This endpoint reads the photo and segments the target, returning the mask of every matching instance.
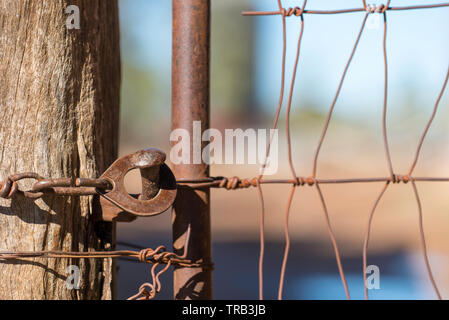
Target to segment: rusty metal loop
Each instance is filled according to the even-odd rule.
[[[8,177],[6,180],[0,183],[1,188],[0,189],[0,197],[3,198],[10,199],[13,195],[13,194],[17,192],[17,184],[12,182],[10,178]],[[14,193],[13,190],[13,184],[15,187]]]
[[[9,176],[5,181],[0,182],[0,198],[4,198],[9,199],[16,195],[21,195],[33,200],[40,198],[45,194],[51,194],[59,196],[81,196],[100,195],[125,212],[140,216],[152,216],[166,211],[173,203],[176,197],[177,191],[176,181],[170,169],[164,164],[165,158],[165,154],[158,150],[150,148],[122,158],[118,160],[98,179],[73,178],[45,179],[36,173],[24,173]],[[160,167],[158,173],[158,183],[160,190],[154,198],[149,200],[145,200],[137,199],[128,194],[124,185],[124,179],[127,173],[133,169],[149,169],[147,168]],[[18,185],[18,182],[27,179],[32,179],[36,180],[30,191],[21,191]]]
[[[32,179],[40,181],[44,178],[35,173],[20,173],[22,174],[17,174],[9,176],[5,181],[0,182],[1,187],[0,188],[0,198],[10,199],[16,195],[20,195],[24,196],[28,198],[35,199],[42,197],[43,193],[31,191],[23,191],[19,189],[18,182],[22,180]]]
[[[105,191],[112,189],[109,181],[102,179],[88,179],[94,188],[88,188],[76,186],[76,179],[72,178],[49,179],[45,179],[36,173],[23,173],[21,174],[11,175],[4,181],[0,182],[0,198],[10,199],[16,195],[20,195],[33,200],[41,198],[46,194],[52,194],[60,196],[83,196],[96,195],[99,193],[95,189],[96,187]],[[34,183],[29,191],[22,191],[19,187],[18,182],[27,179],[33,179],[38,182]]]
[[[101,196],[119,208],[126,212],[139,216],[145,216],[145,217],[157,215],[163,213],[171,207],[176,199],[177,191],[176,179],[168,166],[164,164],[165,160],[165,154],[158,150],[154,149],[150,149],[140,151],[117,160],[100,178],[108,181],[112,186],[112,190],[105,193],[100,190]],[[155,197],[149,200],[142,200],[133,198],[126,190],[124,183],[125,176],[130,171],[134,169],[143,169],[150,168],[155,166],[160,167],[160,191]],[[82,181],[78,180],[76,184],[82,184]]]

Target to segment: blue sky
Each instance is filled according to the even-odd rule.
[[[388,39],[390,85],[390,105],[393,110],[407,107],[411,101],[419,108],[431,108],[441,87],[449,61],[449,38],[446,32],[449,26],[449,8],[442,8],[401,12],[388,12],[389,25]],[[295,94],[296,104],[301,106],[301,102],[310,102],[323,110],[328,108],[342,72],[360,28],[364,13],[353,13],[340,15],[306,15],[302,53]],[[121,15],[136,42],[141,44],[139,49],[132,54],[147,68],[154,72],[165,86],[170,86],[171,16],[171,1],[149,0],[120,0]],[[381,20],[379,27],[367,27],[348,74],[336,112],[346,117],[364,118],[377,113],[382,102],[383,88],[383,68],[382,41],[383,25]],[[281,39],[282,29],[281,18],[276,16],[244,19],[256,19],[257,66],[256,70],[257,88],[256,101],[267,110],[275,107],[279,92],[282,46]],[[287,80],[291,76],[300,22],[299,18],[291,17],[288,21],[288,49]],[[361,0],[308,0],[308,9],[328,9],[361,7]],[[277,0],[251,0],[256,10],[277,10]],[[426,0],[392,0],[391,5],[396,6],[439,2]],[[284,7],[292,7],[302,4],[297,0],[283,0]],[[367,1],[375,4],[381,1]],[[368,23],[375,25],[375,20]],[[447,96],[442,104],[447,103]],[[374,19],[381,16],[373,15]]]

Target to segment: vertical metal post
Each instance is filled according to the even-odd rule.
[[[172,129],[185,129],[190,133],[191,159],[191,164],[183,164],[174,166],[174,172],[177,178],[195,179],[209,177],[209,166],[205,164],[193,164],[194,152],[193,148],[194,134],[193,123],[197,121],[201,122],[201,134],[209,128],[210,76],[210,0],[173,0],[173,40],[172,73]],[[190,235],[187,259],[194,261],[201,261],[207,264],[211,262],[210,197],[210,190],[193,191],[184,189],[179,191],[177,200],[174,207],[173,226],[173,232],[175,252],[183,254],[183,247],[190,226]],[[181,300],[192,299],[212,299],[212,271],[208,268],[176,268],[174,275],[174,289],[175,299]]]

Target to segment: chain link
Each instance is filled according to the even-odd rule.
[[[101,193],[105,193],[112,189],[111,183],[105,179],[86,179],[72,178],[46,179],[35,173],[22,173],[9,176],[8,178],[0,182],[0,198],[10,199],[15,196],[19,195],[31,199],[37,199],[41,198],[45,195],[70,196],[85,196],[96,195]],[[36,180],[30,190],[22,190],[19,186],[19,182],[28,179]]]

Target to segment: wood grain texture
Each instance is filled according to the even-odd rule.
[[[120,77],[120,63],[118,9],[117,0],[53,0],[49,1],[33,0],[0,0],[0,180],[16,172],[35,172],[45,177],[98,177],[117,157]],[[49,250],[82,251],[104,250],[113,246],[114,232],[113,224],[95,223],[89,218],[97,205],[91,197],[78,198],[45,196],[42,200],[33,201],[18,197],[11,200],[0,200],[0,251],[32,251]],[[112,283],[113,265],[110,260],[48,260],[37,259],[26,261],[0,262],[0,299],[109,299],[113,297]],[[67,290],[65,283],[67,277],[66,268],[70,265],[78,265],[81,270],[81,290]],[[66,26],[67,15],[65,11],[68,5],[76,5],[80,8],[81,28],[69,30]],[[33,181],[23,181],[21,189],[29,188]]]

